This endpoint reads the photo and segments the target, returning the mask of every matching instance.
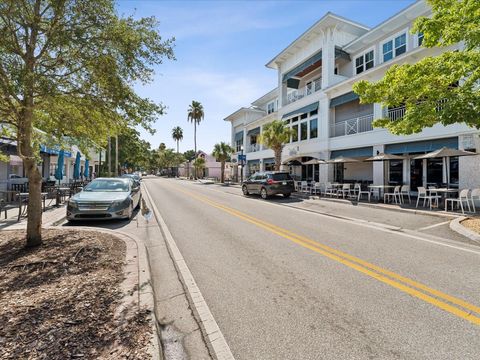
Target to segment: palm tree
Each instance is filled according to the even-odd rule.
[[[189,105],[188,112],[188,121],[191,121],[194,125],[194,147],[195,153],[197,153],[196,134],[196,127],[204,118],[204,111],[203,107],[201,103],[197,101],[191,101],[193,102]]]
[[[229,145],[224,142],[221,142],[214,145],[214,149],[212,154],[216,159],[218,161],[221,163],[221,183],[224,183],[224,179],[225,163],[230,157],[230,156],[235,150]]]
[[[181,127],[177,126],[172,129],[172,137],[177,143],[177,153],[179,153],[179,141],[183,140],[183,130]]]
[[[263,131],[261,135],[259,141],[267,147],[274,151],[275,163],[275,170],[278,171],[280,170],[281,160],[281,154],[285,143],[288,143],[293,132],[291,128],[285,126],[284,122],[280,120],[275,120],[263,127]]]
[[[198,176],[198,172],[199,174],[200,170],[205,168],[205,159],[201,157],[197,157],[194,161],[195,175],[196,179]]]

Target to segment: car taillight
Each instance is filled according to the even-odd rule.
[[[268,179],[267,181],[268,182],[266,183],[270,185],[275,183],[276,182],[272,179]]]

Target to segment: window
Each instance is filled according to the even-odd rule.
[[[390,185],[399,185],[403,184],[403,160],[390,160],[389,163],[389,173]]]
[[[275,102],[271,102],[267,104],[267,113],[270,114],[274,112],[275,110]]]
[[[308,136],[308,122],[303,122],[299,125],[301,125],[300,130],[300,140],[307,140]]]
[[[295,117],[291,119],[292,123],[295,122],[299,121],[298,120],[298,117]]]
[[[292,142],[297,142],[298,140],[298,124],[294,125],[292,127],[293,132],[292,137]]]
[[[241,147],[243,146],[243,137],[242,139],[236,140],[235,147],[236,147],[236,151],[239,152],[241,151]]]
[[[302,119],[306,119],[308,115],[308,113],[303,113],[300,118]]]
[[[318,109],[314,110],[310,112],[310,116],[314,116],[314,115],[318,114]]]
[[[404,33],[386,42],[382,45],[383,59],[384,62],[388,61],[406,52],[406,33]]]
[[[318,136],[318,120],[316,119],[311,119],[310,122],[310,139],[317,138]]]
[[[373,68],[374,64],[374,51],[372,50],[360,56],[355,59],[355,64],[356,74],[359,74],[371,68]]]
[[[417,46],[421,46],[423,42],[424,36],[425,35],[421,32],[420,31],[417,35]]]

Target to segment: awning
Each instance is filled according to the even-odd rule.
[[[322,52],[321,50],[315,54],[302,63],[283,75],[283,79],[282,81],[284,82],[305,70],[306,69],[316,63],[322,60]]]
[[[322,61],[322,52],[321,50],[316,53],[305,61],[288,72],[282,76],[282,82],[287,81],[298,74],[301,73],[313,65]],[[344,51],[339,48],[335,47],[335,59],[342,58],[350,61],[350,57],[348,53]]]
[[[242,131],[235,134],[235,142],[240,141],[238,140],[243,140],[243,136],[244,132]]]
[[[352,158],[365,157],[371,157],[373,153],[373,147],[365,147],[361,148],[350,149],[340,150],[336,150],[331,152],[330,159],[334,159],[340,157],[348,157]]]
[[[350,92],[349,92],[340,96],[333,98],[330,101],[330,108],[331,108],[350,102],[359,99],[359,96],[355,93],[352,91]]]
[[[247,136],[257,135],[260,134],[260,127],[258,127],[253,129],[252,129],[247,132]]]
[[[282,117],[282,119],[290,117],[294,115],[299,114],[308,113],[315,110],[318,110],[319,104],[320,103],[316,102],[311,104],[285,114]]]
[[[385,148],[385,153],[390,154],[397,154],[420,153],[425,153],[430,152],[441,149],[443,147],[454,149],[458,149],[458,137],[451,138],[437,139],[434,140],[420,141],[405,143],[387,145]]]
[[[268,159],[263,159],[263,163],[266,165],[267,164],[273,164],[275,163],[275,159],[273,158],[266,158]]]

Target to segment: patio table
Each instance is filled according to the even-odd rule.
[[[441,202],[444,202],[446,198],[450,197],[450,196],[458,193],[459,191],[459,189],[444,188],[437,188],[435,189],[427,189],[427,192],[431,194],[433,193],[441,196]]]
[[[382,199],[386,189],[391,189],[396,187],[392,185],[370,185],[367,187],[371,190],[378,190],[378,198],[380,201],[381,197]]]

